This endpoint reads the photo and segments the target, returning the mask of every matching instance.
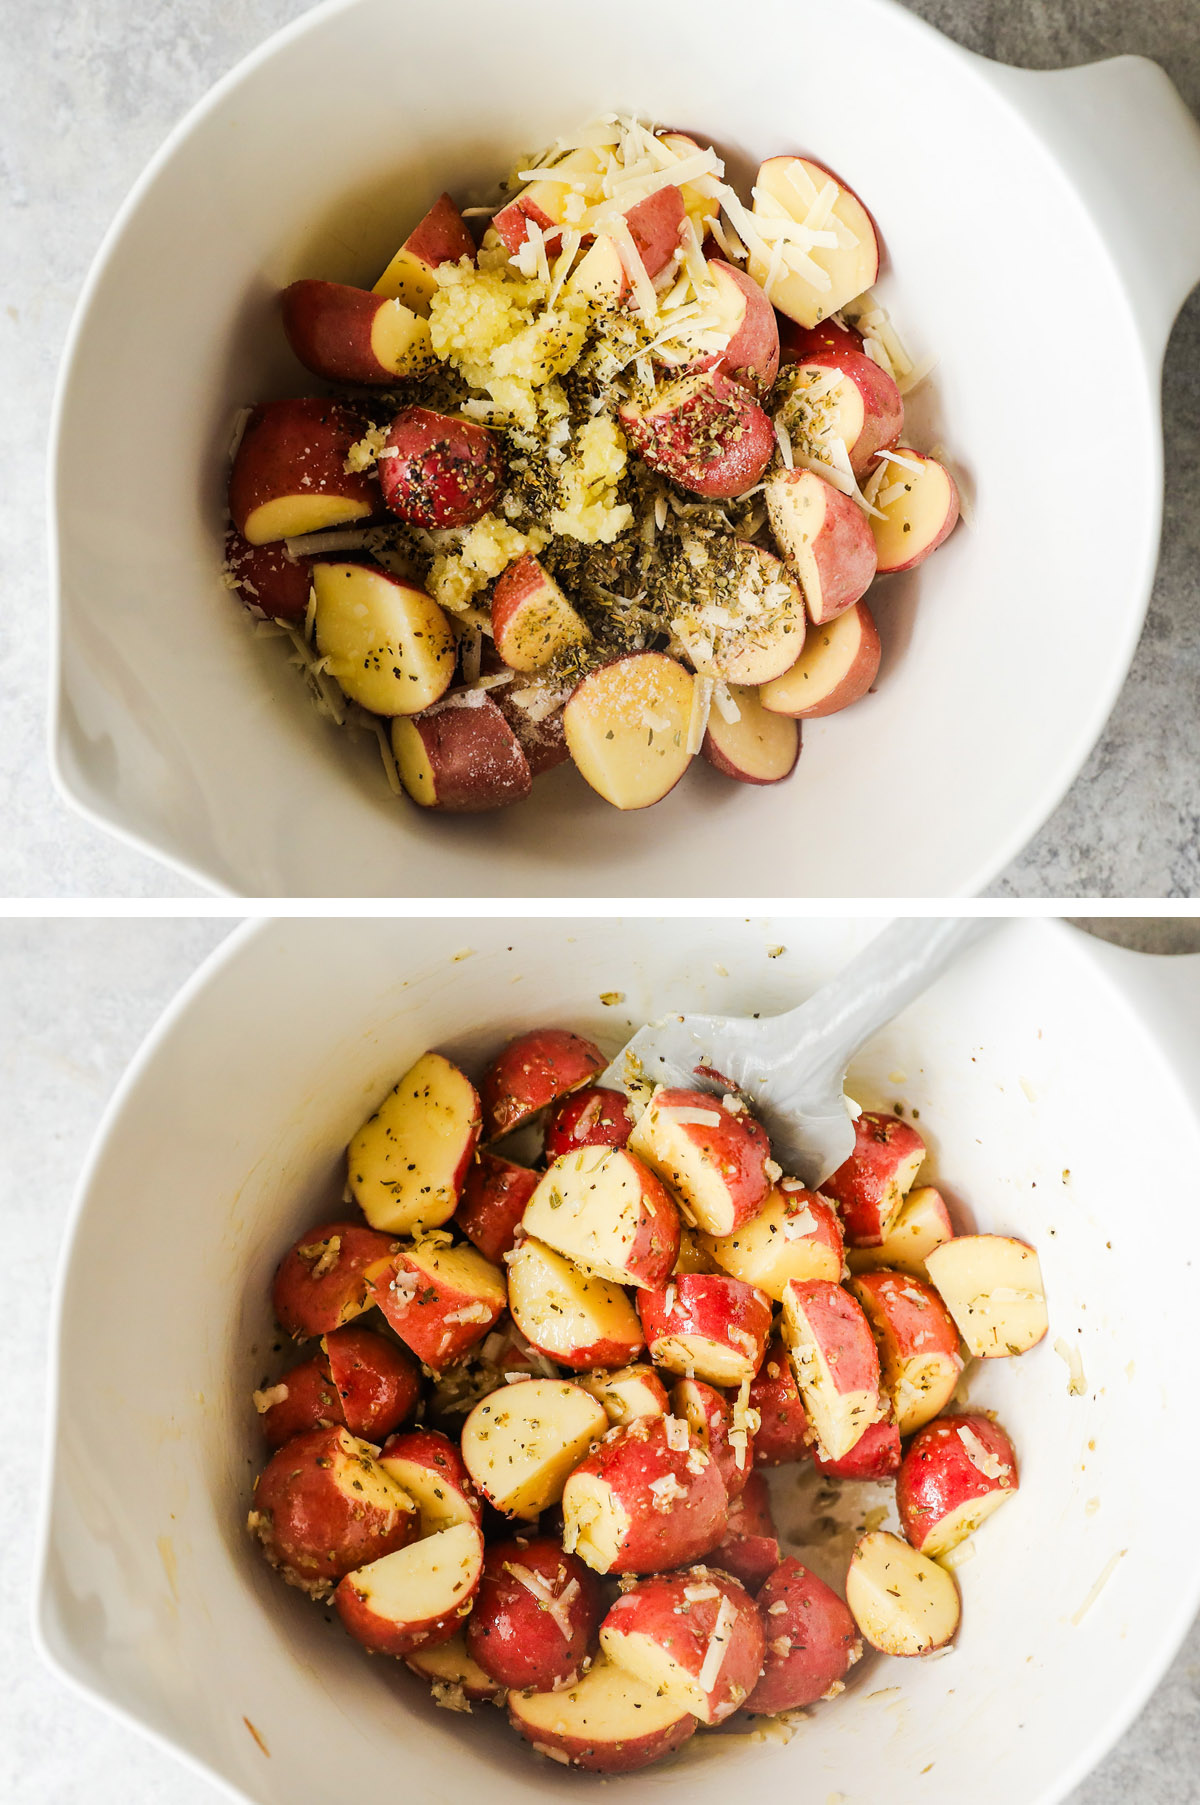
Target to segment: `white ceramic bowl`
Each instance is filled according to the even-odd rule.
[[[52,756],[65,794],[90,816],[209,886],[252,895],[951,895],[980,889],[1044,821],[1094,744],[1129,666],[1151,584],[1162,508],[1158,369],[1172,317],[1200,270],[1200,133],[1161,69],[1131,57],[1059,74],[1020,73],[967,54],[887,0],[609,1],[593,24],[550,0],[528,0],[516,14],[479,0],[416,9],[383,0],[332,0],[278,35],[217,86],[171,137],[126,204],[89,280],[65,361],[52,458],[60,637]],[[279,645],[255,641],[217,580],[226,446],[237,406],[306,386],[280,332],[273,297],[300,274],[368,283],[436,191],[489,184],[517,152],[614,105],[714,136],[740,176],[777,149],[810,148],[860,190],[879,220],[892,264],[880,287],[917,354],[937,352],[940,366],[913,414],[924,443],[944,438],[964,472],[976,515],[922,571],[890,581],[880,610],[887,655],[878,693],[845,718],[808,724],[799,774],[780,789],[751,790],[699,767],[652,812],[621,817],[563,768],[519,808],[465,821],[429,818],[391,797],[371,745],[353,746],[315,717]]]
[[[434,1043],[469,1061],[513,1030],[549,1019],[582,1026],[615,1050],[629,1025],[670,1008],[779,1009],[803,999],[874,929],[845,921],[283,922],[236,934],[185,990],[133,1065],[101,1131],[79,1194],[57,1304],[57,1394],[39,1610],[41,1644],[56,1670],[254,1805],[325,1805],[339,1797],[388,1798],[399,1780],[413,1805],[473,1797],[510,1805],[592,1785],[533,1759],[489,1710],[466,1720],[438,1710],[398,1663],[372,1661],[265,1568],[243,1526],[252,1476],[262,1458],[249,1393],[269,1367],[269,1279],[282,1248],[340,1197],[342,1148],[362,1117],[418,1051]],[[621,1782],[621,1797],[719,1805],[748,1787],[907,1805],[1052,1805],[1088,1770],[1136,1713],[1173,1652],[1200,1598],[1200,1552],[1177,1507],[1200,1489],[1194,1377],[1186,1351],[1198,1310],[1189,1179],[1200,1164],[1199,958],[1156,961],[1095,944],[1060,924],[1007,924],[865,1050],[851,1081],[864,1101],[913,1107],[961,1223],[1021,1233],[1039,1244],[1050,1302],[1050,1339],[1024,1358],[973,1369],[970,1396],[1000,1413],[1019,1449],[1021,1492],[978,1536],[976,1557],[958,1571],[965,1607],[957,1650],[933,1663],[873,1660],[854,1670],[847,1695],[812,1715],[789,1746],[697,1743],[679,1763]],[[1078,1350],[1088,1391],[1072,1397],[1057,1341]],[[612,989],[625,993],[623,1009],[598,1003]]]

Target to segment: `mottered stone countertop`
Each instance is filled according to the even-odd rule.
[[[5,1129],[0,1141],[0,1213],[6,1261],[5,1308],[0,1314],[0,1432],[6,1452],[0,1498],[0,1805],[210,1805],[226,1795],[65,1687],[39,1663],[29,1635],[34,1526],[39,1516],[48,1301],[73,1185],[107,1099],[146,1032],[205,955],[229,932],[233,923],[183,919],[148,921],[0,921],[0,1081]],[[1091,1776],[1070,1795],[1069,1805],[1200,1805],[1200,1622],[1137,1720]],[[1149,952],[1200,951],[1200,921],[1099,923],[1103,932]],[[1170,1517],[1170,1475],[1164,1534],[1184,1533],[1183,1519]]]
[[[0,65],[0,176],[5,190],[4,296],[0,311],[0,442],[7,471],[0,489],[0,784],[0,896],[175,896],[196,893],[189,883],[68,811],[52,787],[43,748],[48,646],[43,455],[54,376],[72,308],[101,235],[137,175],[179,117],[246,52],[307,8],[307,0],[54,0],[39,6],[0,0],[6,54]],[[1164,380],[1167,481],[1163,549],[1148,621],[1128,680],[1097,748],[1060,808],[992,887],[1000,896],[1195,896],[1200,894],[1200,771],[1195,732],[1200,683],[1200,507],[1200,300],[1198,293],[1184,310],[1168,350]],[[971,49],[1030,68],[1066,66],[1127,50],[1161,61],[1194,109],[1200,112],[1200,0],[905,0],[914,10]]]

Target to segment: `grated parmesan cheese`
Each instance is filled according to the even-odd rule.
[[[736,1612],[732,1602],[727,1596],[722,1596],[713,1628],[697,1678],[697,1684],[702,1692],[711,1693],[714,1689],[723,1663],[732,1628],[736,1618]]]

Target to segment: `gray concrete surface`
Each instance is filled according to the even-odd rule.
[[[233,924],[186,920],[143,922],[0,921],[0,1088],[8,1098],[0,1150],[0,1216],[7,1258],[6,1307],[0,1315],[0,1436],[6,1449],[5,1482],[0,1488],[0,1803],[7,1805],[182,1805],[218,1805],[216,1790],[64,1688],[37,1663],[27,1631],[31,1561],[30,1526],[36,1519],[41,1450],[38,1429],[45,1381],[47,1300],[75,1178],[107,1098],[145,1033],[192,970]],[[1069,1801],[1071,1805],[1194,1805],[1200,1798],[1200,1623],[1133,1728]],[[1099,923],[1102,932],[1147,950],[1197,949],[1196,922]],[[1169,1474],[1164,1533],[1178,1533],[1192,1501],[1171,1499]]]
[[[188,884],[68,812],[52,790],[43,752],[47,634],[42,460],[54,373],[74,300],[101,235],[130,184],[176,120],[221,74],[277,27],[307,10],[303,0],[75,0],[29,6],[22,0],[0,0],[0,178],[7,192],[0,337],[0,458],[6,473],[0,491],[0,745],[0,896],[165,896],[191,893]],[[1153,606],[1136,662],[1101,742],[1056,815],[996,883],[995,893],[1014,896],[1192,896],[1200,894],[1200,768],[1195,748],[1200,672],[1200,619],[1196,607],[1200,561],[1200,297],[1193,297],[1175,331],[1166,365],[1167,523]],[[1158,57],[1200,112],[1200,0],[943,0],[908,0],[916,11],[973,49],[1028,66],[1065,65],[1128,49]]]

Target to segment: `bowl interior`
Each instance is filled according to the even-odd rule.
[[[737,12],[744,73],[730,81],[728,9],[713,0],[614,0],[586,46],[551,0],[530,0],[518,21],[479,0],[412,12],[387,0],[356,0],[309,15],[225,81],[179,133],[138,191],[90,286],[62,396],[54,481],[62,621],[55,761],[69,795],[105,822],[214,885],[249,894],[953,894],[981,886],[1038,826],[1087,754],[1125,673],[1148,590],[1158,524],[1159,458],[1155,394],[1114,267],[1069,181],[977,60],[881,0],[757,0]],[[848,715],[808,725],[797,777],[775,790],[731,784],[698,762],[674,793],[646,815],[617,815],[565,768],[540,781],[530,801],[489,818],[427,817],[390,795],[372,743],[352,743],[316,717],[280,643],[255,639],[218,579],[225,456],[240,405],[307,387],[277,325],[276,290],[301,274],[369,283],[435,193],[486,190],[518,153],[615,106],[711,136],[745,178],[764,154],[796,147],[820,156],[860,191],[878,220],[888,257],[880,288],[915,355],[940,361],[909,410],[918,444],[948,446],[975,515],[926,567],[875,590],[887,654],[877,692]],[[1119,506],[1088,473],[1120,469]]]
[[[43,1643],[60,1669],[259,1805],[326,1805],[352,1770],[364,1798],[404,1777],[414,1800],[454,1798],[477,1786],[502,1802],[561,1792],[562,1774],[528,1756],[492,1710],[477,1708],[472,1723],[432,1707],[423,1687],[397,1663],[366,1660],[322,1611],[278,1583],[256,1556],[243,1525],[260,1451],[248,1392],[278,1370],[266,1295],[278,1254],[341,1194],[340,1155],[349,1134],[417,1052],[435,1043],[471,1064],[518,1027],[552,1019],[593,1030],[615,1051],[631,1025],[667,1009],[776,1010],[802,999],[871,930],[842,923],[282,922],[235,940],[169,1021],[125,1090],[87,1181],[61,1300],[59,1399],[41,1612]],[[958,1570],[965,1612],[955,1651],[927,1663],[867,1659],[852,1671],[846,1695],[803,1720],[790,1744],[698,1738],[678,1763],[623,1783],[637,1798],[684,1792],[714,1805],[754,1773],[768,1785],[803,1780],[815,1797],[1039,1805],[1059,1798],[1126,1723],[1169,1656],[1200,1591],[1195,1545],[1161,1532],[1161,1473],[1186,1498],[1200,1480],[1191,1379],[1177,1352],[1191,1284],[1184,1262],[1159,1259],[1172,1237],[1179,1177],[1200,1155],[1196,1116],[1156,1043],[1087,947],[1062,928],[1010,924],[868,1047],[851,1080],[863,1102],[916,1113],[960,1223],[1020,1233],[1039,1244],[1052,1311],[1049,1340],[1023,1359],[970,1370],[970,1399],[997,1412],[1017,1444],[1022,1490],[977,1537],[975,1557]],[[804,1549],[814,1543],[811,1490],[790,1474],[780,1480],[782,1516]],[[1073,1397],[1058,1345],[1079,1350],[1087,1391]],[[843,1539],[812,1557],[836,1571],[849,1548]],[[843,1521],[876,1500],[849,1494]]]

